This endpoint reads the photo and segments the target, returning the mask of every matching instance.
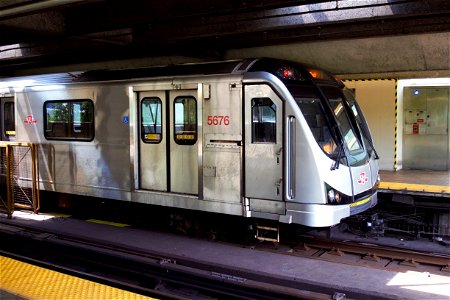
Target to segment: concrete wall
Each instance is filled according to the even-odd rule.
[[[395,136],[396,124],[396,87],[397,81],[393,79],[389,80],[349,80],[343,81],[348,88],[355,90],[355,94],[359,104],[366,118],[373,137],[375,146],[380,157],[379,164],[381,170],[394,170],[396,167],[396,155],[399,150],[397,145]]]

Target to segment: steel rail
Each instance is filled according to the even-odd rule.
[[[338,253],[349,253],[356,254],[375,259],[382,258],[394,260],[398,260],[409,265],[413,266],[416,264],[424,264],[437,266],[441,267],[441,271],[450,272],[450,256],[443,253],[429,253],[383,246],[378,245],[362,244],[356,242],[328,240],[329,239],[308,238],[302,237],[301,244],[308,247],[324,249]]]

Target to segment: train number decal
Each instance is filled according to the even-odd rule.
[[[228,126],[230,123],[230,117],[228,116],[219,115],[217,116],[213,116],[209,115],[207,118],[207,124],[215,126],[224,125]]]

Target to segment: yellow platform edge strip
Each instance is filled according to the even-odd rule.
[[[102,220],[94,219],[88,219],[87,222],[90,222],[100,224],[109,225],[117,227],[126,227],[130,226],[129,224],[119,223],[106,221]]]
[[[406,190],[414,192],[420,192],[439,193],[450,194],[450,187],[448,186],[429,185],[417,184],[412,184],[393,182],[381,182],[379,187],[380,189],[397,190]]]
[[[45,215],[48,215],[56,217],[66,218],[70,218],[71,216],[72,215],[62,213],[52,212],[46,212]]]
[[[98,300],[105,299],[137,300],[144,299],[155,299],[143,295],[137,294],[84,279],[39,267],[13,259],[6,257],[0,256],[0,292],[8,298],[8,294],[13,295],[30,300],[53,300],[68,299],[75,300],[98,299]]]

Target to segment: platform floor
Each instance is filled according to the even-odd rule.
[[[286,278],[299,283],[308,283],[330,288],[343,293],[351,291],[355,293],[370,294],[372,299],[450,299],[450,276],[417,271],[400,272],[374,268],[342,264],[276,253],[266,252],[212,241],[193,239],[189,237],[146,230],[130,227],[119,227],[112,224],[92,222],[70,218],[53,217],[44,215],[22,214],[14,213],[13,219],[9,220],[4,216],[0,215],[0,227],[15,224],[30,227],[52,233],[94,239],[122,248],[131,247],[140,251],[163,252],[168,256],[188,258],[218,266],[226,265],[238,271],[255,272],[276,278]],[[9,293],[22,295],[24,290],[7,288]],[[2,288],[5,288],[2,278]],[[0,266],[4,272],[4,266]]]
[[[77,300],[98,299],[145,300],[155,299],[94,282],[37,266],[6,257],[0,255],[0,299],[5,300],[27,300],[31,299],[38,300],[55,300],[68,299]]]
[[[395,192],[400,191],[408,193],[419,193],[425,195],[450,197],[450,171],[438,171],[416,170],[382,171],[380,173],[381,180],[380,187],[380,191],[390,191]]]

